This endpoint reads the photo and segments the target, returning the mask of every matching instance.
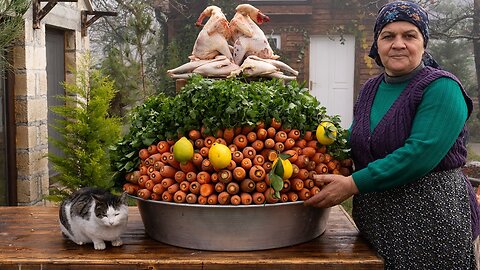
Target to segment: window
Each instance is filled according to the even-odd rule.
[[[268,41],[273,50],[277,49],[281,49],[281,36],[277,34],[274,34],[270,35],[266,35]]]

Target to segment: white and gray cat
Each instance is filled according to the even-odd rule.
[[[120,196],[116,196],[109,192],[102,189],[89,187],[80,189],[73,193],[65,200],[62,203],[59,210],[60,224],[61,229],[64,235],[77,244],[80,245],[93,242],[95,250],[102,250],[106,248],[105,241],[111,241],[112,246],[121,246],[123,243],[120,236],[126,229],[128,218],[128,209],[126,192]]]

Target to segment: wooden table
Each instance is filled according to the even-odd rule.
[[[106,250],[96,251],[92,245],[79,246],[63,237],[58,224],[58,207],[0,207],[0,270],[16,269],[36,269],[40,270],[53,269],[171,269],[305,269],[383,269],[383,262],[359,235],[358,231],[342,208],[336,206],[332,209],[325,233],[312,241],[294,246],[270,250],[242,252],[218,252],[194,250],[175,247],[152,240],[146,235],[137,207],[130,207],[128,230],[123,236],[124,245],[120,247],[112,247],[108,242]]]

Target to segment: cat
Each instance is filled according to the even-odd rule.
[[[128,218],[127,193],[124,192],[121,196],[117,196],[103,189],[87,187],[79,189],[62,202],[59,211],[60,225],[62,233],[68,238],[79,245],[93,242],[94,249],[98,250],[102,250],[106,248],[105,241],[111,241],[112,246],[121,246],[123,243],[120,236],[126,229]]]

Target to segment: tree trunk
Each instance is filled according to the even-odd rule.
[[[473,45],[474,49],[475,69],[477,81],[477,102],[480,102],[480,0],[474,0],[474,8],[473,31]],[[480,119],[480,113],[478,113],[476,117]]]

